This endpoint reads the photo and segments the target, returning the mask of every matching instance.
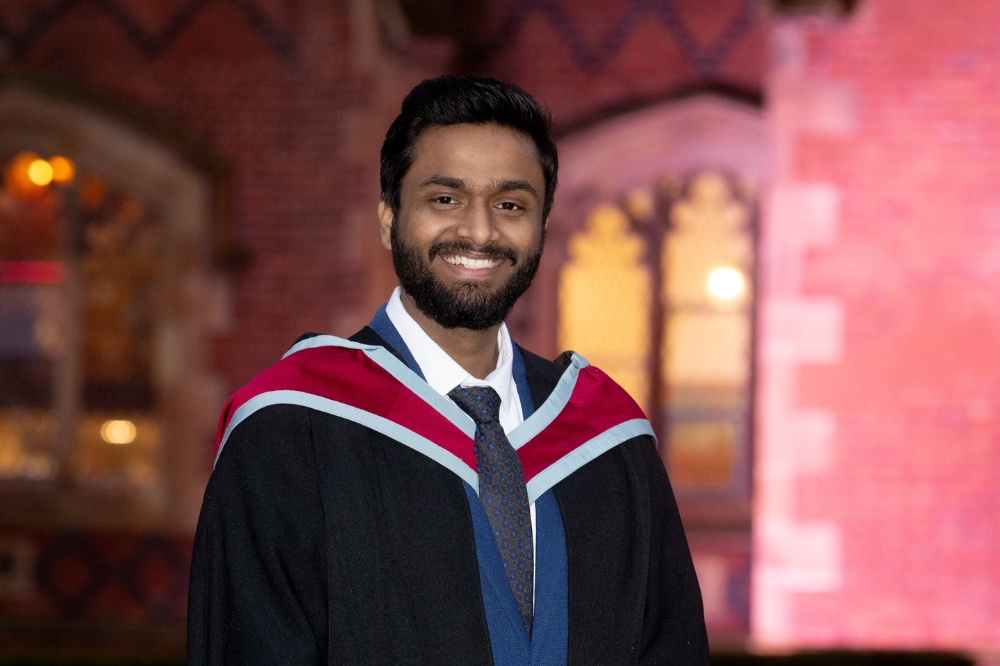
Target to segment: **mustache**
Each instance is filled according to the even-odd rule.
[[[517,254],[514,249],[497,243],[489,243],[482,245],[477,245],[468,241],[442,241],[432,245],[428,252],[429,259],[433,260],[439,253],[455,254],[465,252],[482,254],[489,258],[497,258],[506,260],[514,267],[517,263]]]

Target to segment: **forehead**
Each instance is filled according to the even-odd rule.
[[[544,178],[536,146],[530,136],[517,130],[492,124],[461,124],[444,126],[433,126],[423,131],[416,140],[414,159],[404,179],[412,184],[418,184],[431,175],[440,175],[468,180],[473,183],[510,179],[528,180],[534,184],[538,192],[544,191]]]

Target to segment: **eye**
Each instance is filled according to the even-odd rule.
[[[523,207],[516,203],[511,201],[505,201],[497,205],[503,210],[513,211],[518,210],[523,210]]]
[[[455,199],[449,196],[445,195],[441,195],[433,198],[432,201],[439,204],[448,205],[456,203]]]

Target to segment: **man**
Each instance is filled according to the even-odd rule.
[[[379,217],[382,244],[391,251],[400,286],[367,327],[349,340],[307,334],[276,364],[234,395],[221,419],[218,458],[205,498],[196,538],[189,602],[189,659],[191,664],[708,664],[708,653],[698,585],[670,487],[642,412],[620,387],[572,352],[551,363],[514,345],[502,321],[536,273],[556,183],[557,157],[546,115],[534,99],[516,87],[490,79],[442,77],[420,83],[406,98],[382,145]]]

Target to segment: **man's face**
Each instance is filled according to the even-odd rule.
[[[405,298],[410,298],[422,313],[445,328],[487,329],[500,323],[530,284],[538,265],[544,239],[542,210],[545,182],[534,143],[528,135],[495,125],[463,124],[428,128],[417,138],[414,162],[401,182],[398,220],[384,204],[379,207],[381,243],[392,251],[394,264]]]

